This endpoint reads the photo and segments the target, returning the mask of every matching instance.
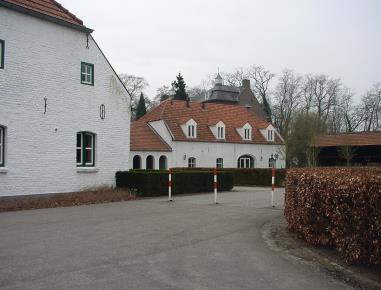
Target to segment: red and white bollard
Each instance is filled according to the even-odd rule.
[[[272,207],[275,207],[274,200],[275,183],[275,168],[272,168],[272,186],[271,199],[271,203]]]
[[[168,186],[168,201],[172,202],[170,201],[172,201],[172,197],[171,193],[173,192],[171,192],[172,186],[172,170],[173,169],[169,168]]]
[[[215,167],[213,171],[214,175],[214,203],[217,204],[218,204],[217,199],[217,184],[218,186],[217,179],[217,170]]]

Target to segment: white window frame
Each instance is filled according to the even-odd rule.
[[[194,124],[190,124],[186,127],[188,127],[188,138],[195,138],[195,126]]]
[[[247,155],[242,155],[244,156],[239,157],[238,162],[238,168],[247,168],[245,169],[255,168],[255,158],[251,156]]]
[[[0,40],[0,69],[4,69],[5,63],[5,41],[1,39]]]
[[[194,157],[189,157],[188,160],[188,168],[195,168],[196,166],[196,158]]]
[[[274,139],[274,130],[269,130],[267,131],[268,135],[267,133],[268,137],[267,135],[268,138],[268,141],[273,141]]]
[[[244,131],[244,139],[247,140],[251,140],[251,129],[249,128],[245,128]]]
[[[223,158],[217,158],[216,161],[216,168],[223,168]]]
[[[223,126],[218,126],[217,129],[217,138],[220,139],[225,139],[225,127]]]
[[[4,167],[5,165],[5,127],[1,126],[0,127],[0,167]]]
[[[81,62],[81,83],[87,85],[94,85],[94,65],[89,63],[83,62]],[[83,80],[83,76],[84,78],[86,80]]]
[[[76,137],[77,139],[79,135],[80,137],[80,143],[79,147],[77,143],[76,147],[76,161],[77,167],[94,167],[95,165],[95,140],[96,136],[94,133],[88,132],[78,132]],[[91,137],[91,142],[90,146],[85,146],[84,141],[85,143],[85,139],[86,135]],[[91,152],[90,156],[90,160],[84,160],[84,156],[87,156],[87,151]],[[77,161],[77,159],[78,149],[80,153],[80,162]]]

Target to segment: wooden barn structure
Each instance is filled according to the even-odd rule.
[[[318,165],[321,166],[335,166],[346,165],[348,160],[351,166],[381,166],[381,131],[375,132],[357,132],[319,135],[316,139],[313,146],[316,149]]]

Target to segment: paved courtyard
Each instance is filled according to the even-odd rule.
[[[315,267],[297,260],[287,259],[280,253],[270,249],[262,236],[263,226],[282,215],[283,190],[279,189],[276,195],[277,208],[270,208],[270,189],[260,188],[236,187],[233,192],[219,194],[219,205],[213,205],[213,194],[193,195],[174,197],[175,201],[170,203],[164,198],[156,198],[137,201],[85,206],[4,213],[0,214],[0,288],[59,289],[75,288],[80,289],[104,289],[108,288],[121,289],[347,289],[348,287]]]

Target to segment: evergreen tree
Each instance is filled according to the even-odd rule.
[[[182,75],[179,73],[177,77],[176,76],[177,80],[172,83],[173,86],[175,90],[175,94],[174,99],[177,100],[181,100],[185,101],[188,99],[188,95],[186,91],[186,85]]]
[[[271,123],[272,121],[272,114],[270,105],[267,100],[266,97],[263,96],[262,99],[262,103],[263,109],[265,113],[267,121]]]
[[[143,93],[141,93],[139,101],[137,108],[136,115],[136,120],[137,120],[146,114],[147,110],[146,107],[146,103],[144,98]]]

